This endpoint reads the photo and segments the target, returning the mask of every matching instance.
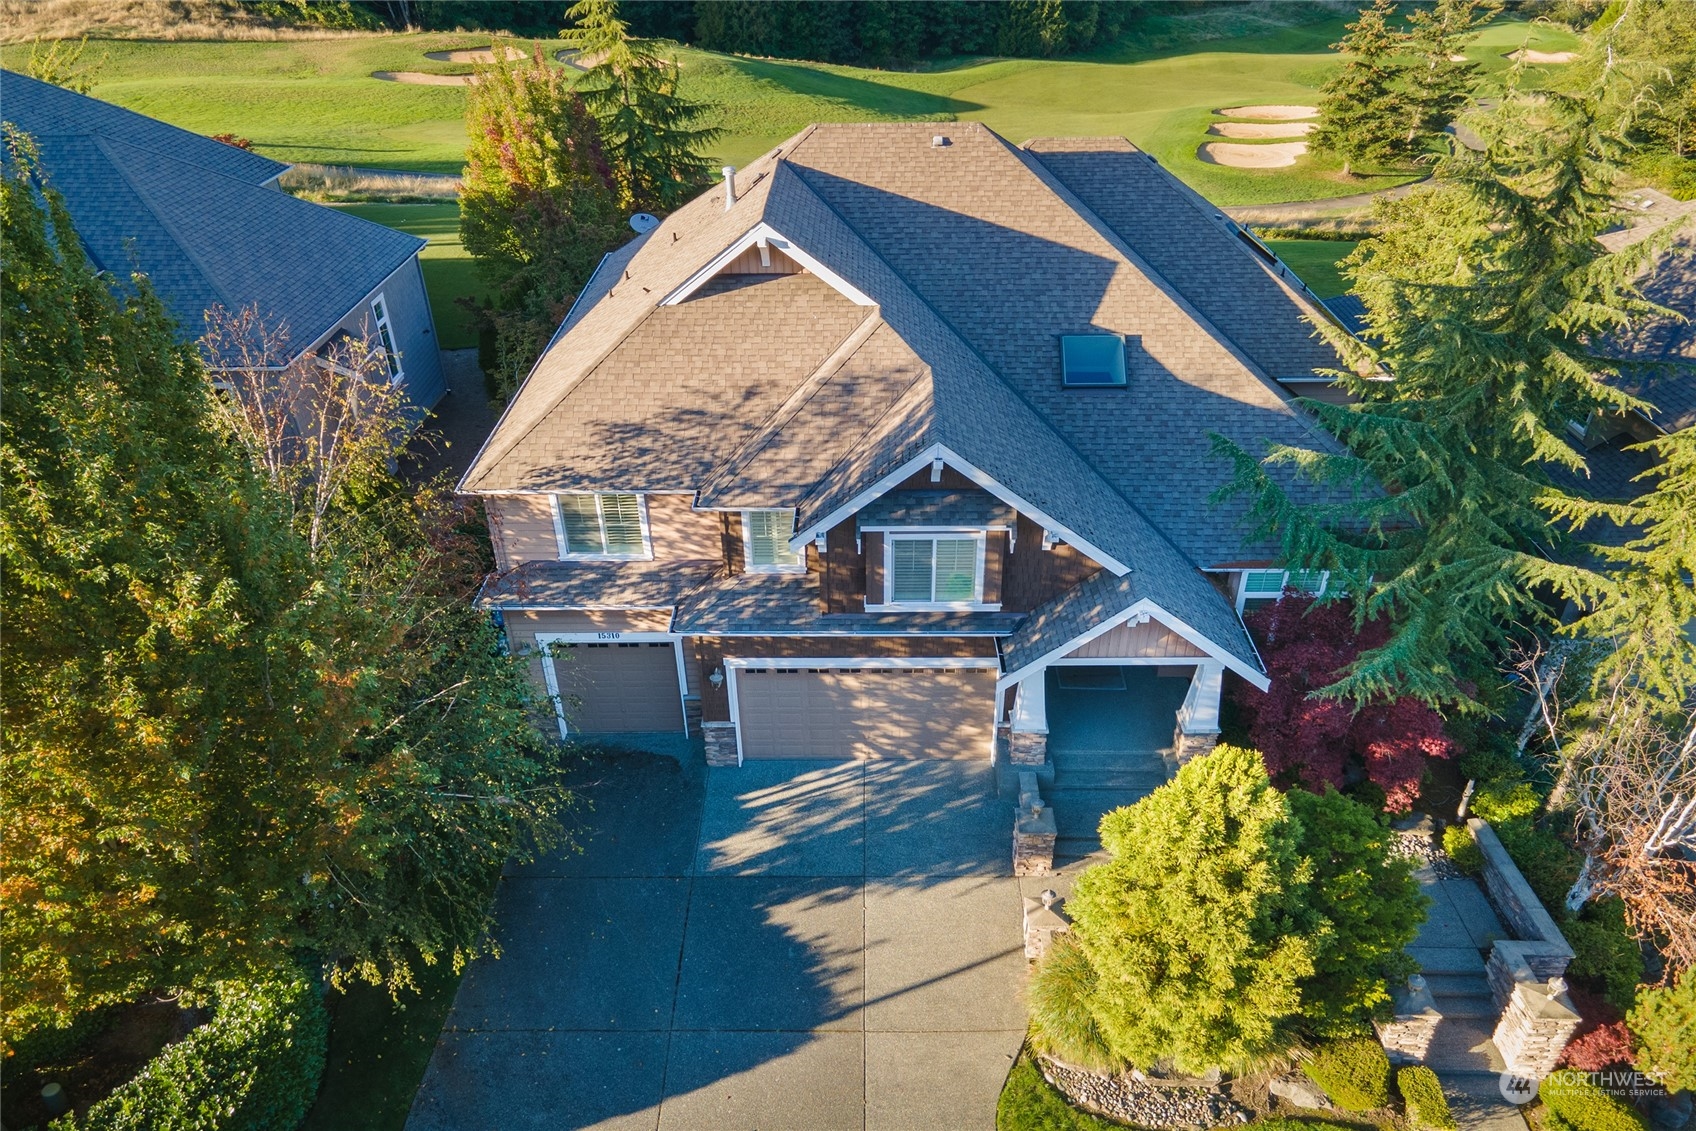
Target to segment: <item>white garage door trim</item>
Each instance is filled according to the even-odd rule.
[[[809,668],[904,669],[927,668],[950,669],[1000,669],[999,659],[991,657],[738,657],[722,660],[727,676],[730,718],[736,722],[737,765],[742,766],[744,759],[740,706],[738,695],[738,670],[745,668]],[[994,735],[995,713],[993,700],[988,710],[991,716],[990,734]],[[994,752],[993,738],[985,756],[993,762]]]
[[[533,634],[542,658],[542,669],[549,699],[552,704],[562,740],[569,737],[569,730],[550,645],[557,643],[607,643],[611,642],[632,643],[670,642],[673,646],[678,684],[680,709],[683,719],[684,735],[688,735],[687,681],[681,636],[673,633],[606,630],[593,632],[538,632]]]

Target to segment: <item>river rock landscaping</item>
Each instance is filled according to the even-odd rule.
[[[1041,1056],[1036,1061],[1045,1079],[1077,1106],[1117,1120],[1149,1128],[1218,1127],[1247,1124],[1254,1114],[1216,1087],[1202,1086],[1157,1085],[1137,1079],[1131,1074],[1105,1076],[1070,1067]]]

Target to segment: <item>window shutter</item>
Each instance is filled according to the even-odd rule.
[[[934,543],[927,539],[897,539],[890,543],[892,601],[897,602],[916,602],[927,603],[932,600],[932,554]]]
[[[600,498],[605,535],[605,552],[610,555],[641,556],[645,549],[642,531],[640,498],[634,494],[602,494]]]
[[[976,539],[940,538],[935,541],[935,585],[934,600],[938,602],[970,602],[976,597],[977,581],[977,559],[978,543]]]
[[[749,539],[749,560],[753,566],[793,566],[799,564],[801,558],[789,548],[788,540],[793,534],[794,519],[791,511],[757,510],[747,512]]]
[[[1277,570],[1263,570],[1246,572],[1244,591],[1248,594],[1274,596],[1281,594],[1284,584],[1284,572]]]
[[[567,553],[575,555],[602,554],[607,552],[606,542],[602,534],[596,496],[587,494],[569,494],[557,496],[567,543]]]

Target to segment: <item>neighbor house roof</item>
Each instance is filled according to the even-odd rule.
[[[1670,433],[1696,426],[1696,221],[1685,221],[1682,229],[1656,259],[1643,283],[1643,295],[1650,301],[1674,311],[1679,317],[1654,316],[1609,337],[1607,352],[1633,365],[1611,382],[1655,406],[1648,416],[1657,426]]]
[[[34,139],[45,184],[63,195],[84,249],[97,268],[121,280],[138,271],[147,275],[189,339],[203,333],[205,312],[216,305],[233,311],[254,306],[269,325],[286,327],[293,353],[313,346],[392,273],[424,247],[424,240],[267,187],[285,165],[119,108],[6,70],[0,73],[0,116]]]
[[[802,532],[862,502],[914,460],[943,457],[1112,568],[1137,574],[1135,590],[1243,657],[1253,653],[1232,608],[1197,568],[1241,556],[1246,504],[1210,502],[1232,469],[1213,449],[1216,432],[1254,451],[1270,442],[1335,449],[1276,381],[1341,364],[1307,320],[1326,316],[1277,276],[1225,221],[1122,139],[1045,141],[1021,151],[978,123],[814,126],[738,173],[739,197],[727,210],[721,188],[684,206],[646,239],[613,282],[545,354],[461,484],[465,491],[698,488],[701,507],[796,506]],[[1064,389],[1059,378],[1059,336],[1097,332],[1126,339],[1128,383],[1121,389]],[[802,275],[723,276],[694,290],[705,270],[751,238],[763,238],[814,266]],[[1299,498],[1316,489],[1291,483]]]

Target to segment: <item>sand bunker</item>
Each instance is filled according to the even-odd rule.
[[[491,63],[495,60],[494,46],[481,48],[431,52],[425,53],[425,58],[434,61],[456,63]],[[527,58],[527,52],[514,46],[507,46],[505,50],[506,58],[512,60]]]
[[[600,62],[605,57],[605,53],[599,52],[585,54],[573,49],[564,49],[556,52],[556,60],[578,70],[586,70]]]
[[[1507,54],[1509,59],[1534,64],[1562,64],[1571,62],[1578,58],[1578,53],[1573,51],[1547,52],[1528,49],[1523,49]]]
[[[1226,142],[1205,143],[1198,148],[1197,155],[1200,160],[1207,163],[1237,168],[1260,169],[1287,167],[1293,165],[1298,157],[1307,152],[1307,142],[1293,142],[1258,145],[1237,144]]]
[[[1310,122],[1274,123],[1240,123],[1230,122],[1211,125],[1206,132],[1212,136],[1240,139],[1298,138],[1304,136],[1315,128],[1315,124]]]
[[[1296,105],[1252,105],[1219,109],[1214,111],[1221,116],[1231,118],[1256,119],[1271,121],[1286,121],[1314,117],[1318,112],[1316,107]]]
[[[379,71],[372,73],[372,77],[379,80],[412,85],[445,86],[454,86],[467,85],[473,81],[474,75],[454,75],[419,72],[405,72]]]

